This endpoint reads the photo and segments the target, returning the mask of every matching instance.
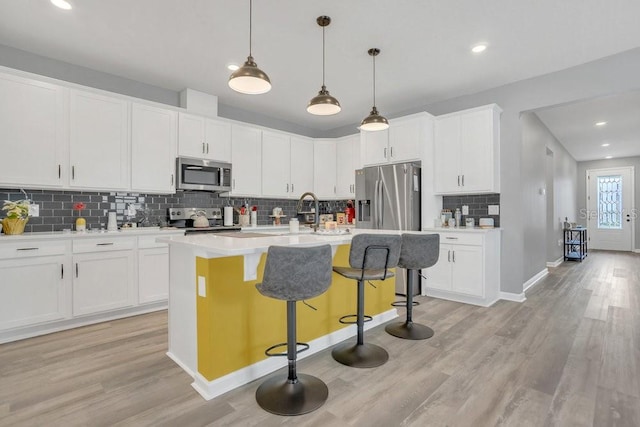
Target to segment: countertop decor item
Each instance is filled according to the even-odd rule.
[[[76,220],[75,222],[76,226],[76,231],[78,232],[82,232],[86,231],[86,220],[82,217],[79,216]],[[81,215],[81,211],[85,209],[86,205],[82,202],[74,203],[73,210],[78,211],[78,215]]]
[[[367,131],[378,131],[387,129],[389,126],[388,120],[383,116],[380,115],[375,104],[376,104],[375,93],[376,84],[375,69],[375,57],[380,53],[380,49],[374,48],[368,49],[368,53],[373,59],[373,105],[372,110],[366,118],[362,120],[361,124],[360,129]]]
[[[28,221],[29,209],[30,202],[28,200],[10,201],[4,201],[4,203],[2,210],[6,211],[6,217],[2,221],[2,228],[5,234],[10,235],[18,235],[24,233],[24,228]]]
[[[239,68],[232,73],[229,79],[228,84],[230,88],[240,93],[247,94],[262,94],[270,91],[271,87],[270,79],[266,73],[259,69],[252,56],[252,0],[250,0],[249,41],[249,55],[246,62]]]
[[[331,18],[328,16],[319,16],[316,21],[318,25],[322,27],[323,40],[322,47],[323,45],[322,66],[322,84],[321,89],[316,96],[311,99],[307,108],[308,112],[315,115],[333,115],[338,113],[342,110],[339,102],[335,97],[331,96],[325,85],[325,29],[331,22]]]

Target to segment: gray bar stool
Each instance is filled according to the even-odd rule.
[[[405,339],[416,340],[428,339],[434,335],[434,331],[429,327],[419,324],[413,323],[412,318],[414,277],[410,270],[418,270],[430,267],[436,264],[439,258],[440,236],[437,234],[409,234],[407,233],[402,235],[402,248],[398,266],[407,269],[407,283],[406,320],[403,322],[398,322],[385,326],[385,331],[394,336]]]
[[[400,235],[380,234],[359,234],[352,238],[349,260],[350,267],[334,267],[333,270],[338,274],[350,279],[357,280],[357,314],[344,316],[340,319],[340,323],[355,323],[357,327],[357,343],[348,342],[340,344],[332,350],[332,355],[335,360],[347,366],[362,368],[368,368],[383,365],[388,359],[388,354],[385,349],[376,345],[364,342],[364,321],[370,321],[372,317],[364,315],[364,281],[369,280],[384,280],[395,275],[387,269],[396,267],[399,258],[402,239]],[[356,317],[355,322],[345,319]]]
[[[332,253],[329,245],[304,248],[272,246],[268,250],[262,283],[255,286],[262,295],[272,298],[287,301],[287,342],[271,346],[264,352],[268,356],[288,356],[288,377],[284,379],[280,377],[274,377],[263,382],[256,391],[256,401],[266,411],[279,415],[301,415],[315,410],[322,406],[328,397],[328,389],[325,383],[314,376],[297,373],[296,367],[297,353],[308,349],[309,345],[305,343],[298,343],[296,333],[296,302],[320,295],[328,289],[332,278]],[[287,346],[287,353],[273,353],[274,348]],[[298,350],[298,345],[302,346],[303,350]]]

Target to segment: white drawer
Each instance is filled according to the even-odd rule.
[[[106,237],[102,238],[98,238],[78,239],[73,242],[73,254],[108,251],[127,250],[134,249],[135,245],[135,237],[124,237],[126,238],[118,237]]]
[[[479,246],[483,245],[483,235],[478,233],[449,232],[440,232],[440,242],[443,243],[454,244],[475,245]]]
[[[59,255],[64,255],[71,242],[68,240],[30,240],[11,243],[4,243],[0,244],[0,259],[5,259],[22,258],[42,256]]]
[[[150,236],[138,236],[138,248],[142,249],[147,248],[161,248],[168,247],[168,243],[160,243],[155,240],[162,236],[155,235]]]

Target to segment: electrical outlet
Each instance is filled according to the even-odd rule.
[[[202,297],[206,297],[206,278],[203,276],[198,276],[198,296]]]
[[[469,215],[469,206],[467,205],[463,205],[462,208],[462,215]]]
[[[563,242],[563,241],[562,239],[558,239],[558,246],[562,246]]]
[[[35,204],[30,204],[29,207],[29,211],[28,215],[32,217],[39,217],[39,205]]]
[[[499,215],[499,205],[488,205],[488,215]]]

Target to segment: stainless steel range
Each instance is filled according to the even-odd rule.
[[[168,208],[169,225],[185,230],[185,234],[196,233],[210,233],[234,231],[240,231],[242,227],[236,226],[223,226],[222,213],[220,208]]]

